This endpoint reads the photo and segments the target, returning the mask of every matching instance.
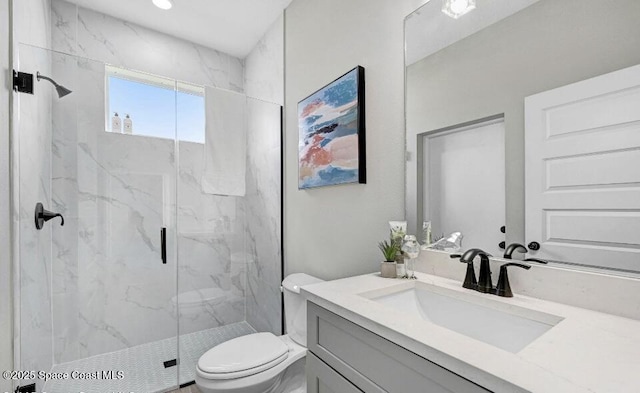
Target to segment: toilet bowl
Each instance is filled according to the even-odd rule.
[[[306,356],[306,301],[300,294],[300,287],[306,285],[323,281],[305,274],[293,274],[286,277],[283,283],[283,288],[285,303],[285,318],[288,335],[278,336],[268,332],[256,333],[239,337],[220,344],[206,352],[199,360],[196,367],[196,384],[202,393],[271,393],[277,389],[287,368]]]
[[[274,391],[279,385],[285,370],[299,359],[305,357],[307,349],[296,343],[286,335],[278,337],[270,333],[257,333],[235,339],[221,344],[213,349],[223,349],[219,352],[211,355],[211,350],[201,357],[196,368],[196,383],[202,393],[264,393]],[[225,344],[229,344],[229,348],[219,348]],[[206,367],[210,364],[216,366]],[[228,356],[224,357],[225,352]]]

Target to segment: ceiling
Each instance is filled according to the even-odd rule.
[[[540,0],[477,0],[477,8],[458,19],[454,19],[441,12],[442,0],[431,0],[407,17],[405,27],[405,38],[406,64],[409,65],[489,26],[535,3]]]
[[[169,10],[162,10],[153,5],[151,0],[69,0],[78,5],[133,23],[227,53],[240,58],[246,57],[255,45],[292,0],[173,0],[173,8]]]

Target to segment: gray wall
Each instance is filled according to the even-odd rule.
[[[10,197],[9,150],[10,146],[9,131],[10,124],[9,120],[10,78],[11,67],[10,58],[10,0],[0,0],[0,7],[0,370],[12,370],[12,320],[11,316],[12,298],[11,268],[10,211]],[[12,391],[11,382],[0,378],[0,391]]]
[[[524,97],[640,63],[640,22],[640,3],[636,0],[542,0],[527,9],[410,66],[407,75],[407,143],[413,159],[407,166],[407,201],[416,193],[416,134],[505,112],[506,206],[507,242],[524,241]],[[408,206],[408,216],[415,218],[416,205]]]
[[[376,246],[377,242],[388,237],[388,221],[404,218],[404,141],[403,18],[425,1],[411,0],[396,1],[392,0],[294,0],[286,10],[285,35],[285,108],[286,113],[285,160],[285,260],[287,273],[306,272],[327,280],[377,270],[382,257]],[[297,103],[311,93],[358,65],[365,67],[366,93],[367,185],[352,184],[304,190],[298,190],[298,134]]]

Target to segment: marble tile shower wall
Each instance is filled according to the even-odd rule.
[[[76,117],[68,114],[75,114],[76,105],[89,95],[83,90],[78,92],[78,84],[89,82],[86,74],[78,72],[76,58],[54,53],[52,60],[52,70],[55,77],[75,92],[61,100],[55,100],[52,104],[53,111],[52,126],[52,158],[51,181],[52,187],[51,210],[59,212],[65,217],[65,228],[53,228],[52,243],[52,251],[53,261],[52,266],[51,309],[55,310],[52,316],[54,339],[54,357],[59,358],[60,351],[71,346],[73,337],[78,337],[78,328],[75,322],[79,305],[78,288],[79,267],[77,262],[81,251],[79,240],[79,183],[79,171],[85,169],[78,166],[80,155]],[[86,107],[86,113],[90,113],[92,108]]]
[[[54,101],[54,149],[56,156],[53,175],[54,206],[68,215],[69,226],[65,232],[54,236],[53,324],[55,364],[175,336],[178,328],[182,334],[245,320],[246,259],[244,255],[244,199],[202,194],[199,183],[203,170],[202,145],[180,141],[176,162],[174,141],[104,133],[104,69],[102,62],[195,83],[243,91],[243,62],[237,58],[85,9],[64,1],[54,0],[52,4],[52,49],[100,61],[79,60],[61,55],[55,70],[65,80],[75,80],[79,87],[71,96],[77,105],[77,126],[72,121],[76,115],[73,100]],[[169,229],[168,239],[177,239],[178,245],[168,243],[170,257],[168,265],[161,265],[158,230],[162,225]],[[178,292],[208,301],[196,305],[182,301],[177,316],[176,274]]]
[[[284,15],[281,15],[270,27],[251,52],[245,59],[245,78],[244,82],[245,92],[247,96],[255,98],[280,105],[284,105]]]
[[[197,84],[213,86],[240,92],[244,91],[243,85],[244,65],[242,60],[224,53],[93,11],[62,0],[52,0],[51,16],[52,22],[52,50],[76,55],[118,66]]]
[[[248,104],[247,189],[245,204],[247,219],[246,229],[247,249],[247,320],[257,331],[268,331],[280,336],[282,330],[282,318],[280,284],[282,279],[281,272],[281,184],[280,163],[281,151],[280,106],[249,98]]]
[[[54,235],[53,249],[54,283],[53,288],[54,354],[55,363],[61,363],[176,336],[178,332],[183,334],[245,320],[245,261],[243,252],[244,212],[242,199],[203,194],[199,182],[203,172],[203,145],[186,142],[178,143],[178,161],[173,140],[104,132],[104,68],[102,63],[81,60],[68,56],[59,56],[61,61],[54,61],[55,76],[74,75],[79,88],[74,91],[77,115],[72,101],[54,101],[54,164],[52,188],[55,208],[67,216],[69,226]],[[168,264],[162,264],[159,230],[162,226],[168,229]],[[194,305],[189,293],[197,300],[208,300]],[[71,121],[77,117],[77,126]]]
[[[244,228],[246,220],[244,198],[238,197],[228,197],[206,194],[202,192],[200,180],[205,170],[204,157],[204,145],[190,142],[179,142],[178,209],[179,246],[178,255],[178,288],[184,299],[180,305],[180,335],[245,320],[246,258],[244,252]],[[207,299],[202,304],[193,305],[193,300]]]
[[[51,169],[51,109],[52,92],[48,89],[42,89],[37,95],[21,97],[18,107],[19,121],[23,130],[29,130],[28,138],[22,138],[17,148],[19,164],[19,207],[16,220],[20,236],[16,249],[20,260],[17,283],[20,290],[19,302],[16,306],[16,315],[20,316],[21,335],[16,336],[16,348],[19,348],[19,359],[21,366],[28,370],[49,370],[52,365],[52,358],[51,287],[52,262],[51,247],[52,225],[45,226],[40,232],[34,228],[33,213],[36,203],[41,202],[47,206],[51,196],[51,184],[49,176]],[[28,69],[39,69],[43,74],[50,71],[49,53],[26,47],[21,50],[20,65]]]
[[[261,100],[249,100],[248,111],[248,134],[247,193],[245,204],[247,212],[246,238],[248,262],[247,267],[247,321],[259,331],[269,331],[277,335],[282,333],[281,293],[279,289],[282,278],[281,273],[281,181],[280,168],[281,154],[280,108],[284,100],[284,17],[280,16],[273,24],[245,60],[245,90],[247,95]]]
[[[48,203],[51,195],[50,173],[51,143],[51,90],[37,86],[40,94],[32,96],[22,95],[13,104],[14,122],[21,125],[22,139],[12,145],[12,154],[19,164],[12,167],[12,175],[17,185],[12,192],[14,200],[18,201],[14,206],[13,216],[14,284],[20,291],[14,291],[14,364],[21,365],[22,370],[50,370],[52,363],[51,282],[51,227],[36,232],[33,223],[33,210],[36,202]],[[50,0],[13,1],[14,42],[21,42],[42,47],[50,47]],[[14,68],[46,73],[51,71],[49,54],[24,45],[14,45]]]

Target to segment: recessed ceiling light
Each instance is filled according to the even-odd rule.
[[[152,0],[153,4],[159,8],[165,10],[171,9],[173,5],[172,1],[170,0]]]
[[[476,0],[444,0],[443,3],[442,12],[455,19],[457,19],[460,17],[476,8]]]

